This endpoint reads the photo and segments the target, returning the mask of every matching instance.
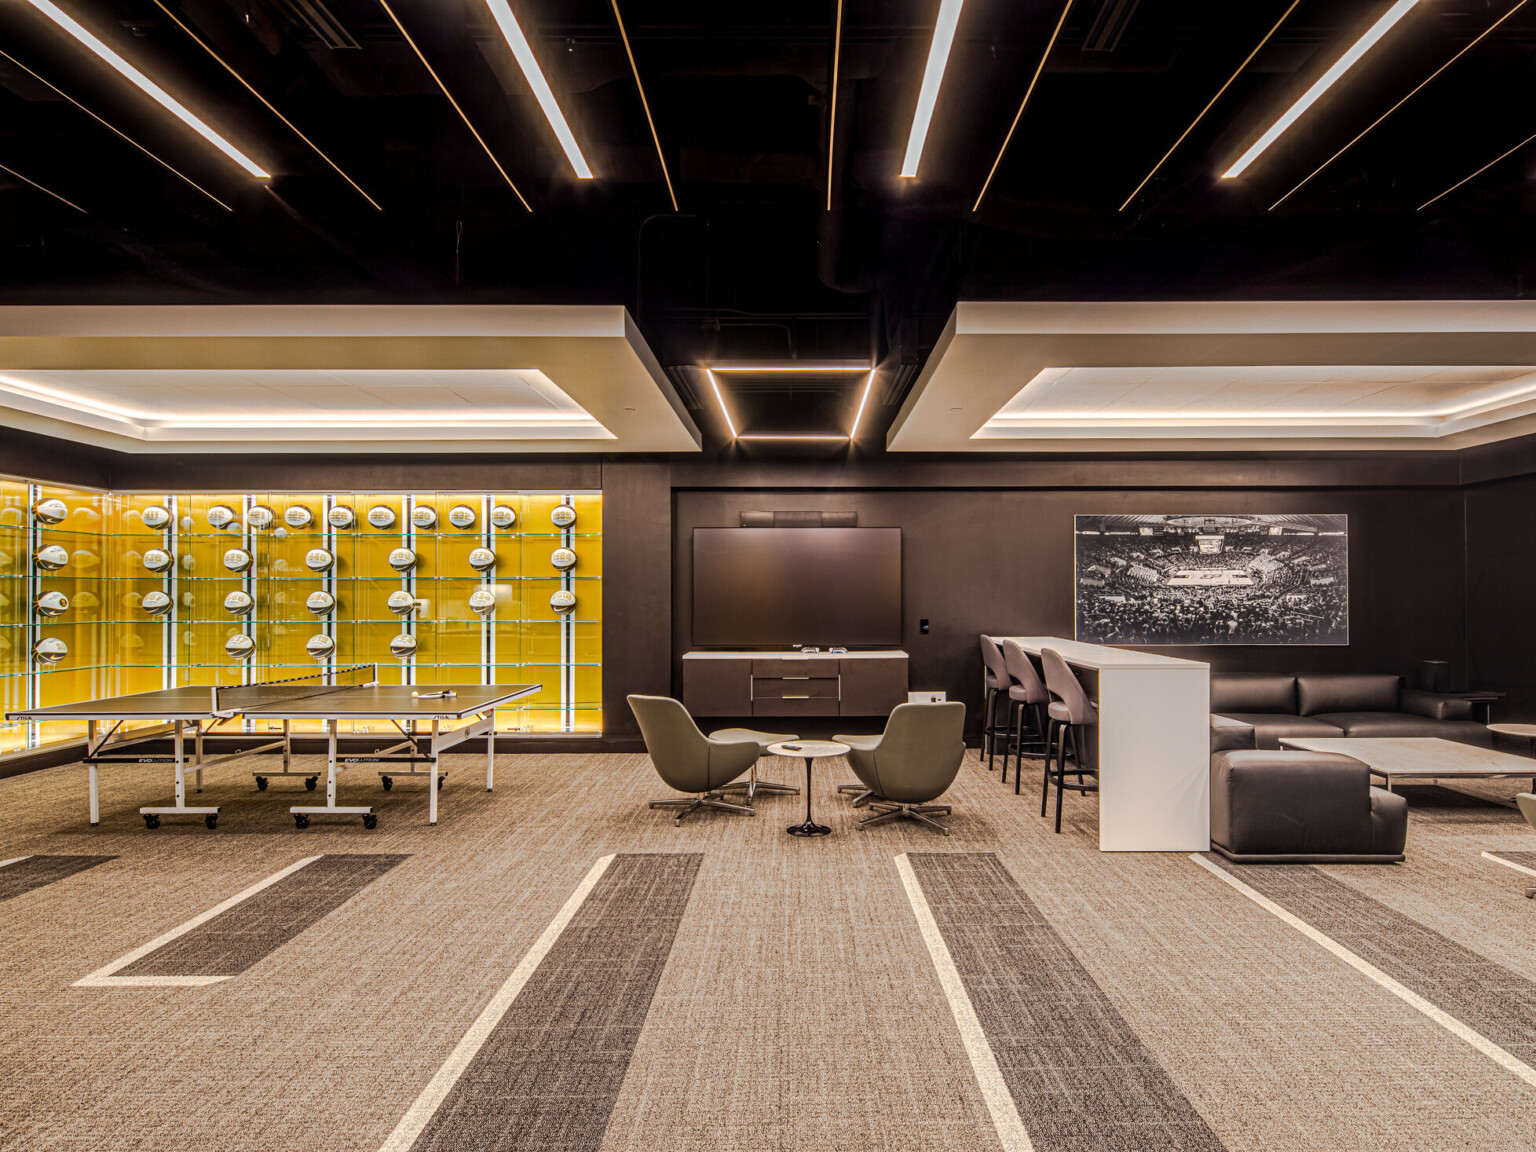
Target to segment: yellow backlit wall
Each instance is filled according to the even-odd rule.
[[[595,492],[405,493],[104,493],[0,479],[0,693],[6,710],[190,684],[237,684],[311,675],[362,663],[375,664],[383,683],[536,683],[540,693],[497,713],[499,731],[596,734],[601,731],[602,498]],[[82,725],[17,723],[0,726],[0,752],[83,735]],[[40,499],[62,498],[69,510],[61,524],[45,526],[33,511]],[[32,655],[36,643],[47,636],[65,641],[69,655],[51,666]],[[34,608],[38,597],[54,589],[69,597],[69,611],[48,619]],[[70,562],[56,572],[45,571],[34,559],[39,548],[56,544],[67,550]],[[145,594],[159,590],[175,601],[170,613],[157,619],[141,607]],[[404,589],[420,603],[412,615],[396,616],[386,605],[391,592]],[[154,504],[170,509],[172,522],[163,532],[145,527],[142,510]],[[241,632],[255,641],[252,657],[237,660],[225,651],[228,639]],[[145,569],[145,553],[157,548],[173,555],[175,564],[161,575]],[[322,617],[305,606],[310,593],[323,589],[335,597],[335,610]],[[251,553],[255,562],[243,574],[225,567],[224,555],[236,547]],[[390,551],[404,547],[417,554],[416,565],[404,574],[389,566]],[[471,610],[470,595],[482,587],[494,594],[495,607],[486,617]],[[226,596],[243,590],[255,605],[247,617],[225,610]],[[318,661],[305,646],[318,633],[334,639],[335,653]],[[415,637],[416,652],[404,660],[392,655],[389,644],[402,633]],[[319,547],[336,558],[329,572],[312,571],[305,556]],[[495,566],[481,574],[468,560],[476,547],[495,552]],[[234,521],[220,530],[209,522],[209,509],[221,505],[234,512]],[[575,594],[575,610],[561,615],[550,603],[560,589]],[[575,552],[575,566],[562,573],[550,560],[559,547]],[[492,525],[491,510],[511,508],[516,521],[507,529]],[[575,523],[562,528],[550,514],[562,504],[575,509]],[[475,522],[462,528],[449,522],[456,505],[472,510]],[[380,507],[393,512],[393,525],[371,525],[367,512]],[[272,525],[256,527],[250,512],[270,508]],[[331,513],[351,508],[353,525],[337,527]],[[416,524],[429,510],[436,522],[429,528]]]

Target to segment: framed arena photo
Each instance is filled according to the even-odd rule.
[[[1266,645],[1347,645],[1349,641],[1348,516],[1340,514],[1291,515],[1279,514],[1101,514],[1075,516],[1075,628],[1078,641],[1121,646]]]

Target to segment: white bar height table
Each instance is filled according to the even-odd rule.
[[[1098,765],[1100,851],[1157,851],[1202,852],[1210,850],[1209,827],[1210,696],[1208,663],[1046,636],[993,636],[995,641],[1012,639],[1033,656],[1045,648],[1053,649],[1081,676],[1098,709],[1098,724],[1087,731],[1085,758]]]

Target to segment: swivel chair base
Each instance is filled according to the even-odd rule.
[[[746,781],[740,781],[723,787],[722,792],[733,791],[744,791],[746,802],[750,805],[755,799],[757,793],[761,791],[782,792],[798,795],[800,791],[798,786],[763,781],[756,779],[756,769],[754,765],[751,777]]]
[[[718,791],[695,796],[649,802],[648,808],[653,809],[668,807],[676,807],[681,809],[676,816],[674,824],[679,826],[685,817],[703,808],[710,808],[755,816],[755,808],[725,802],[722,798],[722,792]]]
[[[852,806],[857,808],[869,803],[877,797],[876,793],[861,783],[838,786],[839,794],[851,793],[860,793],[855,798]]]
[[[899,804],[883,801],[873,801],[870,806],[876,814],[859,822],[857,827],[861,830],[874,825],[900,819],[910,819],[932,827],[946,835],[950,835],[950,829],[943,824],[931,818],[929,814],[939,814],[948,815],[953,812],[949,805],[924,804],[916,805]]]
[[[1527,887],[1524,894],[1527,899],[1531,899],[1536,898],[1536,887]]]

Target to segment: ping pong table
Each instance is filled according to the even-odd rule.
[[[190,767],[201,792],[203,769],[279,748],[283,750],[283,771],[254,771],[260,789],[268,776],[307,776],[310,787],[317,774],[291,771],[291,722],[320,720],[327,735],[326,803],[290,807],[297,828],[307,827],[312,816],[343,815],[361,816],[365,828],[375,828],[378,819],[371,806],[339,806],[336,795],[338,771],[349,765],[410,762],[409,771],[380,770],[386,789],[398,775],[428,775],[428,815],[431,826],[437,823],[442,753],[472,738],[486,739],[486,791],[494,789],[494,709],[538,693],[540,684],[407,686],[378,684],[374,665],[359,665],[336,673],[370,672],[367,684],[321,684],[318,675],[251,685],[191,686],[7,712],[6,720],[86,721],[90,825],[99,826],[99,765],[115,763],[174,764],[174,803],[139,808],[148,829],[158,828],[162,816],[202,816],[208,829],[216,828],[220,807],[187,805],[187,773]],[[203,737],[239,715],[253,721],[282,722],[282,737],[253,748],[204,760]],[[403,739],[369,754],[342,754],[339,750],[339,724],[343,720],[392,723]],[[173,754],[150,754],[143,745],[171,736]],[[126,723],[145,720],[163,721],[158,727],[123,730]],[[445,721],[472,721],[458,728],[444,728]],[[195,746],[189,765],[186,744],[189,734]],[[418,724],[430,723],[430,732],[416,730]]]

